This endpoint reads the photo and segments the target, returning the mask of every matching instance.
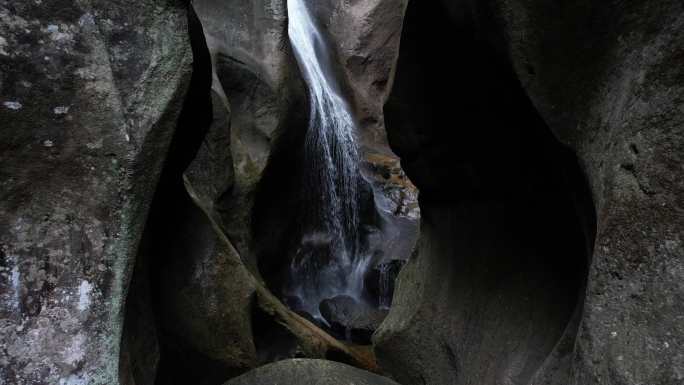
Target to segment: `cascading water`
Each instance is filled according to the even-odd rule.
[[[320,319],[318,307],[321,300],[345,293],[360,300],[363,284],[363,275],[371,258],[360,255],[358,231],[359,223],[359,185],[361,181],[358,150],[355,138],[355,123],[348,105],[341,95],[340,89],[331,66],[331,54],[304,0],[288,0],[289,37],[301,71],[307,84],[310,104],[310,118],[305,138],[303,196],[307,204],[302,215],[302,236],[300,245],[290,265],[290,277],[285,290],[287,295],[297,297],[303,310]]]
[[[390,274],[391,273],[392,265],[390,264],[381,264],[379,267],[379,307],[382,309],[389,309],[391,302],[391,286],[390,288],[392,278]]]

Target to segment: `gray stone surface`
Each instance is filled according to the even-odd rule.
[[[681,64],[684,57],[684,7],[679,1],[603,3],[583,1],[556,7],[541,1],[503,1],[489,2],[500,23],[502,41],[528,94],[556,136],[576,151],[590,184],[598,218],[597,235],[579,334],[575,345],[572,384],[681,384],[684,380],[684,194],[684,68]]]
[[[332,44],[348,92],[361,128],[360,137],[366,153],[379,153],[394,156],[388,148],[383,116],[383,106],[392,88],[395,66],[399,48],[403,17],[408,1],[404,0],[368,0],[360,2],[350,2],[341,6],[339,2],[332,0],[322,0],[308,3],[325,30],[331,36]]]
[[[400,155],[408,174],[421,190],[421,210],[425,213],[423,237],[419,257],[409,263],[400,276],[393,309],[375,337],[380,365],[405,383],[630,384],[679,384],[683,381],[684,251],[682,244],[684,192],[683,185],[684,125],[682,67],[683,23],[681,2],[649,3],[645,2],[599,3],[584,1],[564,4],[535,1],[490,1],[470,4],[444,1],[439,12],[422,11],[427,21],[419,26],[429,36],[444,36],[448,49],[431,43],[413,63],[399,61],[398,80],[404,66],[429,95],[441,87],[452,90],[446,101],[432,100],[437,108],[425,108],[414,99],[390,100],[394,124],[387,123],[393,147]],[[495,207],[502,194],[521,199],[510,187],[524,180],[511,150],[540,151],[515,140],[539,124],[530,119],[528,130],[518,130],[518,117],[496,104],[514,94],[517,85],[506,83],[510,64],[526,96],[509,99],[510,105],[528,97],[551,133],[576,154],[589,188],[589,200],[569,187],[577,212],[589,254],[586,293],[582,287],[578,307],[569,295],[566,300],[544,297],[565,285],[544,284],[542,289],[527,291],[547,278],[537,272],[551,256],[558,258],[569,243],[540,259],[538,267],[511,266],[510,273],[528,277],[519,285],[502,277],[496,284],[483,283],[507,270],[505,261],[523,257],[506,248],[498,214],[478,205]],[[438,53],[446,49],[465,54],[458,59],[440,67]],[[491,246],[471,244],[476,234],[484,235]],[[593,200],[597,224],[592,223],[586,202]],[[503,259],[489,261],[480,254],[488,249]],[[500,115],[508,130],[492,131]],[[421,91],[399,82],[398,92]],[[550,174],[564,174],[560,170],[535,174],[539,180]],[[545,196],[538,187],[528,190],[528,195]],[[536,311],[545,307],[557,310],[546,312],[547,319]],[[413,65],[430,58],[431,67]],[[451,109],[453,122],[445,118],[444,109]],[[536,218],[524,211],[512,216]],[[412,114],[397,114],[399,108],[410,109]],[[469,239],[461,239],[462,233],[476,232]],[[425,75],[425,67],[441,76]],[[527,237],[524,233],[517,236],[517,245]],[[499,80],[499,86],[491,86],[491,79]],[[534,238],[521,242],[534,246]],[[577,277],[574,285],[585,286]],[[531,319],[516,319],[527,313]]]
[[[292,111],[295,100],[304,101],[305,97],[296,62],[290,48],[287,33],[286,4],[284,0],[261,0],[257,1],[239,0],[222,1],[212,0],[200,0],[193,3],[202,24],[213,64],[214,77],[212,89],[229,106],[231,118],[229,126],[230,146],[233,162],[233,183],[229,192],[216,201],[216,209],[220,211],[225,232],[253,272],[257,272],[254,253],[251,247],[252,238],[251,227],[256,190],[263,177],[269,158],[275,150],[283,133],[296,132],[304,128],[287,125],[288,114]]]
[[[181,344],[217,366],[229,372],[243,371],[256,365],[256,353],[252,335],[251,318],[254,289],[253,278],[241,262],[240,257],[231,246],[222,239],[220,215],[214,209],[218,199],[232,187],[235,181],[231,154],[230,127],[230,113],[227,106],[215,91],[211,91],[212,119],[195,157],[183,173],[179,170],[172,185],[166,186],[166,205],[160,210],[174,214],[158,220],[175,223],[149,242],[158,243],[150,246],[156,254],[154,268],[159,271],[160,309],[160,318],[168,342]],[[203,369],[197,368],[183,369],[180,364],[169,363],[165,370],[196,371],[199,377]],[[150,227],[157,225],[164,226],[159,223],[150,223]],[[210,92],[208,82],[206,92]]]
[[[210,81],[193,104],[211,103],[211,112],[198,105],[186,124],[188,139],[178,145],[187,162],[178,164],[160,201],[162,205],[156,225],[163,233],[153,235],[151,250],[159,277],[159,323],[164,332],[165,357],[159,374],[162,381],[177,382],[216,383],[258,365],[252,320],[255,309],[255,277],[258,273],[250,246],[254,195],[270,155],[288,105],[288,53],[280,50],[286,39],[286,19],[283,13],[283,2],[221,1],[202,0],[193,2],[207,44],[202,48],[208,59],[206,74]],[[196,154],[188,154],[190,142],[196,140]],[[210,100],[204,101],[202,92],[210,95]]]
[[[397,385],[393,380],[343,364],[331,361],[308,359],[292,359],[277,362],[256,369],[229,381],[225,385],[327,385]]]
[[[148,206],[190,77],[192,56],[188,37],[186,8],[181,2],[143,1],[60,1],[40,2],[0,1],[0,214],[0,347],[0,384],[117,384],[124,298]]]

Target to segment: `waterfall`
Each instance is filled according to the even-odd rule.
[[[359,224],[359,157],[355,136],[356,126],[348,105],[341,94],[340,88],[331,65],[331,54],[304,0],[288,0],[288,33],[300,69],[307,84],[310,107],[310,115],[305,139],[304,158],[304,176],[302,196],[306,205],[302,214],[302,235],[299,247],[290,265],[290,275],[286,290],[287,295],[298,297],[305,311],[320,318],[318,307],[320,300],[344,293],[359,299],[363,286],[363,276],[369,258],[359,256],[358,228]]]
[[[392,271],[392,266],[390,263],[387,263],[379,265],[379,307],[382,309],[389,309],[392,299],[392,295],[391,284],[394,277],[391,275]]]

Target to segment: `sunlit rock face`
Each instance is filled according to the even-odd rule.
[[[188,34],[186,8],[181,2],[131,1],[113,2],[97,1],[87,3],[67,0],[44,2],[3,2],[0,7],[0,191],[0,346],[0,382],[7,384],[116,384],[119,380],[119,358],[124,300],[148,205],[190,80],[192,56]]]

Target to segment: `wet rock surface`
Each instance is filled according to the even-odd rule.
[[[380,263],[368,272],[364,280],[364,284],[371,301],[380,308],[388,309],[391,305],[395,289],[396,278],[407,261],[403,260],[391,260],[388,262]]]
[[[303,385],[397,385],[390,379],[343,364],[324,360],[298,359],[281,361],[261,367],[225,383],[224,385],[259,385],[264,384]]]

